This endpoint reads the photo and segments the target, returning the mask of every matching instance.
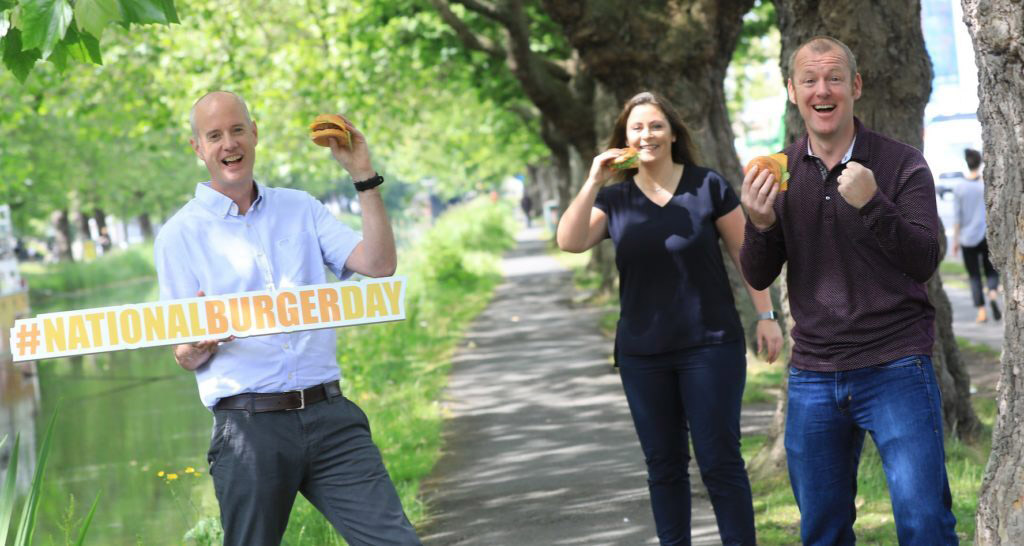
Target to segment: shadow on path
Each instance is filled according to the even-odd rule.
[[[445,423],[445,453],[424,488],[431,518],[419,531],[426,545],[620,545],[657,544],[648,498],[644,463],[618,376],[608,360],[613,345],[598,330],[599,309],[571,307],[571,274],[545,253],[545,244],[529,231],[516,250],[508,254],[502,263],[505,279],[487,309],[476,319],[455,357],[446,404],[453,417]],[[717,528],[703,489],[695,485],[693,520],[694,544],[719,544]],[[700,484],[694,466],[690,475]]]

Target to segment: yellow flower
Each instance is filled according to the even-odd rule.
[[[157,476],[159,477],[163,477],[165,474],[165,472],[161,470],[162,471],[157,472]]]
[[[196,472],[195,471],[194,476],[198,477],[202,475],[201,472]]]
[[[179,476],[175,473],[171,473],[167,474],[167,480],[169,481],[176,480],[178,477]]]
[[[195,469],[193,467],[189,466],[183,471],[186,473],[194,473],[195,471]]]

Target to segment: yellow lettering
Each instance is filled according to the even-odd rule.
[[[80,315],[73,315],[68,317],[68,325],[69,333],[68,346],[69,350],[76,350],[90,347],[88,336],[86,331],[84,318]]]
[[[288,292],[282,292],[277,295],[277,311],[278,321],[282,327],[286,327],[293,326],[299,323],[298,311],[295,307],[297,302],[295,294]]]
[[[362,292],[359,287],[351,285],[343,285],[340,289],[342,304],[346,320],[350,320],[364,317],[363,298]]]
[[[66,341],[63,317],[59,317],[44,318],[43,322],[44,330],[44,335],[46,339],[47,352],[66,351]]]
[[[120,344],[120,338],[117,325],[117,313],[114,311],[108,311],[106,315],[109,335],[111,345],[115,346]]]
[[[314,303],[312,300],[315,295],[315,290],[304,290],[299,292],[299,300],[302,320],[305,325],[312,325],[319,322],[312,312],[314,307]]]
[[[394,315],[400,315],[402,314],[400,298],[403,282],[399,281],[386,282],[382,285],[389,301],[391,313]]]
[[[249,297],[240,297],[238,298],[233,298],[229,300],[229,308],[232,328],[237,332],[241,332],[248,331],[252,326],[252,321],[251,310],[249,304]]]
[[[165,324],[164,312],[162,305],[143,307],[143,321],[146,341],[151,341],[158,340],[162,341],[167,339],[167,330]]]
[[[143,333],[140,315],[137,309],[132,308],[128,308],[121,311],[119,321],[121,334],[126,344],[135,344],[141,341]]]
[[[318,297],[320,316],[322,322],[334,322],[340,320],[341,314],[338,302],[338,292],[332,287],[319,289]]]
[[[256,327],[259,330],[276,327],[273,311],[273,301],[271,297],[266,295],[253,296],[253,304],[255,317]]]
[[[380,284],[375,283],[366,285],[367,303],[367,310],[366,314],[368,318],[384,316],[388,316],[388,311],[386,306],[383,292]]]
[[[225,315],[226,307],[224,302],[216,300],[205,300],[206,319],[207,327],[211,335],[225,334],[228,330],[228,321]]]
[[[92,335],[92,347],[98,347],[103,345],[103,339],[101,327],[101,322],[103,317],[103,313],[92,313],[84,315],[84,318],[89,321]]]
[[[185,316],[184,310],[180,304],[173,304],[168,307],[168,336],[172,338],[186,338],[190,336],[187,326],[188,322]]]
[[[199,315],[198,304],[196,301],[188,304],[189,310],[189,322],[191,326],[191,332],[192,336],[204,336],[208,333],[206,331],[202,326]]]

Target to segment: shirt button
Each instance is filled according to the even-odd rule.
[[[284,349],[288,349],[290,348],[290,344],[287,343],[282,346]]]
[[[825,200],[829,200],[831,199],[830,196],[825,196]]]

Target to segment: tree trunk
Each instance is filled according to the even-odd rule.
[[[151,240],[154,236],[152,224],[148,213],[140,213],[137,218],[139,223],[140,229],[142,235],[145,240]]]
[[[67,209],[59,209],[51,212],[51,225],[54,230],[54,241],[52,250],[59,261],[73,261],[71,246],[72,237]]]
[[[972,35],[978,69],[980,98],[979,117],[982,124],[985,155],[985,197],[987,208],[987,240],[993,263],[1001,273],[1006,303],[1001,373],[997,395],[998,412],[992,436],[992,449],[980,492],[975,541],[979,544],[1019,544],[1024,534],[1024,437],[1021,424],[1024,420],[1024,338],[1021,309],[1024,299],[1024,178],[1019,165],[1024,149],[1024,36],[1024,5],[1020,1],[962,0],[965,21]]]
[[[920,149],[922,145],[923,113],[931,91],[931,67],[921,30],[919,1],[866,3],[858,0],[836,0],[826,3],[819,0],[775,0],[778,24],[782,37],[781,66],[784,80],[788,79],[789,55],[803,42],[816,35],[827,34],[845,42],[856,55],[858,68],[863,80],[863,92],[855,107],[856,115],[867,127]],[[936,308],[936,341],[933,353],[934,368],[943,397],[943,411],[946,431],[966,440],[975,438],[980,426],[969,400],[969,378],[952,333],[952,312],[938,273],[928,283],[929,296]],[[787,143],[791,143],[806,131],[795,105],[787,103]],[[781,439],[781,430],[773,430],[770,436]],[[771,452],[776,457],[784,456],[784,451],[776,449]],[[944,248],[945,234],[940,228],[940,244]],[[776,417],[774,424],[784,423],[784,419]],[[777,459],[770,466],[783,467]]]
[[[106,223],[106,214],[100,207],[93,210],[93,217],[97,225],[99,236],[99,242],[104,252],[110,251],[111,245],[111,240],[109,234],[109,230]]]

